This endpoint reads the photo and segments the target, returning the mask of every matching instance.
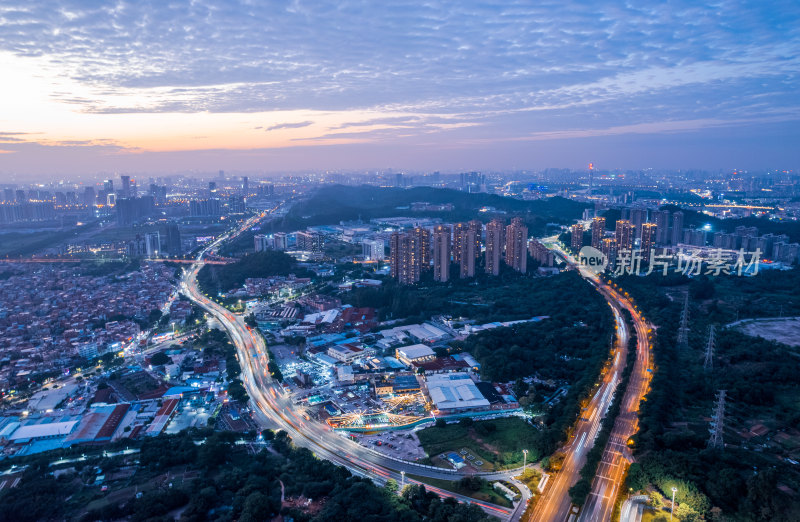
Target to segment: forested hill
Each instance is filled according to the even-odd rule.
[[[235,444],[242,434],[193,429],[174,435],[163,435],[140,441],[140,453],[110,456],[85,449],[86,456],[76,462],[65,460],[52,464],[60,455],[52,451],[14,462],[21,467],[18,486],[0,490],[0,522],[31,522],[43,520],[77,520],[89,522],[106,520],[208,522],[237,520],[251,522],[275,519],[279,514],[299,522],[339,521],[344,522],[451,522],[497,522],[475,505],[461,504],[450,498],[442,499],[418,485],[408,485],[399,496],[393,479],[384,488],[351,474],[347,469],[316,458],[309,450],[295,448],[284,432],[265,432],[268,447],[252,455],[248,445]],[[97,477],[104,474],[103,490],[98,484]],[[75,448],[69,457],[80,455],[81,449]]]
[[[472,194],[455,190],[418,187],[409,189],[385,188],[364,185],[360,186],[333,185],[321,188],[310,198],[294,206],[285,218],[285,226],[296,229],[312,225],[336,223],[344,220],[369,219],[380,217],[401,216],[441,216],[451,220],[464,220],[480,218],[479,209],[488,206],[507,213],[539,217],[542,224],[549,221],[564,222],[580,218],[583,211],[588,205],[559,197],[555,197],[533,201],[527,201],[490,194]],[[452,212],[412,211],[409,206],[415,202],[427,202],[433,204],[451,203],[454,207]],[[484,214],[487,218],[492,214]]]

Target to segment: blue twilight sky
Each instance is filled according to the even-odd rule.
[[[161,172],[226,169],[260,171],[385,168],[442,170],[582,167],[592,160],[601,168],[800,168],[800,3],[796,1],[636,2],[567,0],[532,2],[407,2],[119,1],[115,2],[54,0],[40,2],[0,0],[0,181],[28,175],[139,171]]]

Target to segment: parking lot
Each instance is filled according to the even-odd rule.
[[[401,431],[388,431],[376,434],[367,434],[359,435],[359,443],[383,454],[402,459],[412,461],[424,459],[426,455],[420,445],[415,433],[410,430],[405,430]]]

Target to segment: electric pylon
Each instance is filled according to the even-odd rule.
[[[719,390],[716,396],[717,397],[717,401],[712,419],[711,426],[709,430],[711,435],[708,442],[708,447],[712,449],[724,450],[724,443],[723,436],[725,409],[726,390]]]
[[[688,325],[689,305],[689,297],[688,292],[685,297],[684,304],[680,319],[680,325],[678,331],[677,341],[678,347],[683,348],[688,347],[688,337],[689,329]]]
[[[704,366],[703,364],[704,371],[709,372],[713,370],[713,360],[715,345],[715,327],[712,323],[709,328],[708,340],[705,353]]]

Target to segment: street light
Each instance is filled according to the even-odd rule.
[[[674,513],[674,509],[675,493],[677,492],[677,488],[676,487],[672,487],[671,489],[672,493],[672,504],[670,514],[670,521],[672,521],[673,513]]]
[[[526,469],[526,461],[528,452],[527,448],[522,450],[523,454],[523,467],[522,474],[524,478],[524,476]]]
[[[405,476],[405,471],[401,471],[401,483],[400,490],[401,494],[404,488]]]

